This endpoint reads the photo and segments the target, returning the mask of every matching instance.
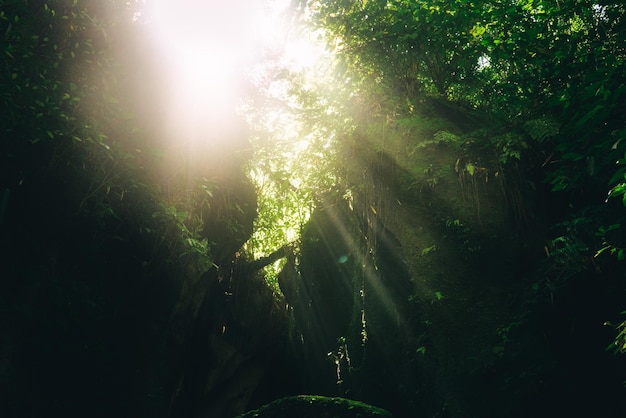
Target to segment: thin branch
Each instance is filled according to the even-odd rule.
[[[287,243],[275,251],[268,255],[260,258],[249,263],[248,266],[252,271],[257,271],[269,265],[282,258],[287,257],[291,253],[293,253],[294,247],[294,243]]]

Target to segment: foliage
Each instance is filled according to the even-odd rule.
[[[591,217],[582,214],[570,221],[566,221],[553,227],[554,231],[559,231],[546,248],[547,256],[547,263],[546,274],[547,288],[552,294],[560,287],[566,285],[568,281],[588,269],[593,261],[592,258],[593,253],[590,247],[589,236],[593,236],[593,221]]]
[[[0,188],[3,197],[0,230],[1,257],[4,268],[1,294],[3,342],[0,348],[3,363],[0,389],[8,400],[0,406],[2,416],[19,416],[27,408],[34,415],[48,414],[65,416],[82,413],[92,405],[108,403],[103,398],[121,380],[130,380],[124,371],[140,349],[125,337],[137,334],[136,313],[147,306],[141,302],[158,293],[156,284],[176,262],[188,269],[181,274],[196,274],[211,262],[204,242],[197,237],[193,217],[166,201],[146,174],[146,167],[157,163],[147,150],[151,142],[139,133],[141,126],[133,131],[121,128],[132,116],[117,85],[121,70],[111,49],[113,36],[131,23],[130,2],[61,0],[55,2],[8,0],[0,2],[0,31],[2,35],[0,62]],[[95,415],[106,415],[118,405],[116,400]],[[172,303],[169,296],[164,296],[164,304]]]
[[[580,146],[594,134],[590,119],[596,128],[617,109],[621,108],[624,52],[622,31],[624,7],[617,5],[599,5],[589,1],[561,4],[557,2],[525,0],[506,3],[490,3],[478,8],[465,1],[398,1],[388,2],[359,2],[327,1],[316,3],[313,8],[313,22],[326,30],[329,47],[335,51],[341,78],[350,79],[354,87],[384,85],[401,101],[415,104],[420,94],[434,93],[474,108],[481,108],[507,119],[525,118],[520,122],[528,129],[533,130],[532,138],[542,140],[554,135],[557,130],[555,124],[569,128],[563,137],[576,138]],[[575,131],[579,133],[585,125],[584,135],[570,135]],[[605,130],[611,133],[615,126]]]
[[[622,354],[626,353],[626,319],[614,327],[617,333],[615,337],[613,342],[607,347],[607,350],[613,350],[615,354]],[[605,325],[612,325],[608,321]],[[621,312],[622,315],[626,313],[626,311]]]
[[[159,195],[156,185],[150,183],[145,168],[159,164],[159,154],[142,152],[152,147],[138,125],[131,136],[115,127],[115,122],[133,119],[130,108],[119,100],[123,97],[117,86],[122,71],[130,71],[120,67],[112,50],[114,28],[128,34],[123,28],[131,25],[132,3],[112,1],[96,3],[67,0],[59,2],[35,2],[7,1],[0,12],[0,22],[5,38],[1,84],[3,166],[10,168],[1,183],[8,189],[36,189],[40,177],[65,177],[66,188],[56,191],[62,194],[68,193],[74,212],[106,222],[109,218],[121,220],[128,201],[139,203],[133,198],[140,195],[159,203],[153,208],[153,220],[163,226],[159,242],[172,243],[171,231],[175,230],[182,243],[187,243],[183,252],[193,251],[206,257],[207,245],[197,235],[198,226],[186,227],[192,215],[164,201]],[[160,228],[146,219],[138,228],[144,233],[153,233]]]
[[[436,94],[469,108],[480,109],[502,121],[485,130],[481,143],[499,153],[501,162],[522,158],[523,153],[535,159],[546,168],[546,179],[555,191],[572,191],[580,187],[595,188],[609,181],[614,171],[615,150],[621,148],[625,133],[621,111],[624,107],[624,22],[624,5],[602,5],[590,1],[560,2],[527,0],[491,3],[476,7],[465,1],[410,2],[398,0],[390,2],[357,2],[327,1],[314,3],[312,21],[326,31],[329,48],[335,52],[339,78],[350,82],[355,89],[384,95],[380,102],[395,96],[396,105],[411,108],[425,94]]]
[[[266,61],[253,70],[254,76],[253,83],[256,90],[249,98],[249,102],[242,109],[251,130],[254,155],[249,164],[250,177],[256,185],[258,198],[258,210],[253,235],[246,245],[247,251],[255,258],[265,256],[299,240],[301,229],[307,222],[319,196],[330,191],[337,180],[337,140],[350,126],[349,122],[340,119],[339,107],[343,106],[341,93],[333,92],[333,85],[328,82],[327,70],[321,65],[296,69],[287,62],[278,59]],[[268,282],[277,290],[277,275],[285,261],[280,260],[266,268]]]
[[[380,140],[371,146],[384,149],[387,131],[404,132],[410,154],[444,143],[458,153],[456,171],[464,185],[495,180],[501,184],[505,202],[512,207],[516,218],[526,223],[529,234],[542,237],[546,258],[540,271],[543,293],[552,303],[559,292],[567,293],[575,278],[605,274],[618,270],[617,277],[624,277],[623,263],[625,244],[626,169],[624,164],[626,131],[624,117],[626,82],[626,7],[619,2],[531,0],[480,3],[464,1],[364,1],[323,0],[309,3],[311,24],[324,31],[327,47],[335,59],[335,77],[339,87],[350,85],[352,108],[342,108],[360,130]],[[442,111],[464,128],[463,133],[435,128],[432,136],[425,137],[419,129],[424,117],[442,110],[437,101],[455,104],[459,112]],[[623,337],[624,322],[617,327],[616,348]],[[431,174],[429,186],[437,185],[437,176]],[[422,251],[425,255],[439,247],[431,246]],[[536,195],[537,201],[525,198]]]

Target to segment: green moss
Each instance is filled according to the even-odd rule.
[[[375,417],[392,418],[392,415],[387,411],[361,402],[343,398],[305,395],[300,395],[277,400],[256,410],[250,411],[237,418],[285,418],[289,417],[308,418],[370,418]]]

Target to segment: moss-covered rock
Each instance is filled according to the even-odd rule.
[[[304,418],[369,418],[373,417],[388,418],[393,418],[391,413],[383,409],[379,408],[357,401],[336,397],[331,397],[304,395],[300,395],[277,400],[256,410],[250,411],[237,418],[287,418],[291,417]]]

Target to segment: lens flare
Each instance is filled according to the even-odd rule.
[[[241,123],[235,116],[235,110],[245,88],[245,68],[257,60],[260,47],[258,34],[265,15],[263,3],[250,0],[220,0],[216,1],[196,0],[148,0],[145,9],[148,15],[146,19],[152,40],[161,58],[161,64],[166,75],[163,86],[169,93],[169,121],[165,121],[173,137],[183,138],[187,141],[228,141],[231,134],[237,130],[236,125]]]

